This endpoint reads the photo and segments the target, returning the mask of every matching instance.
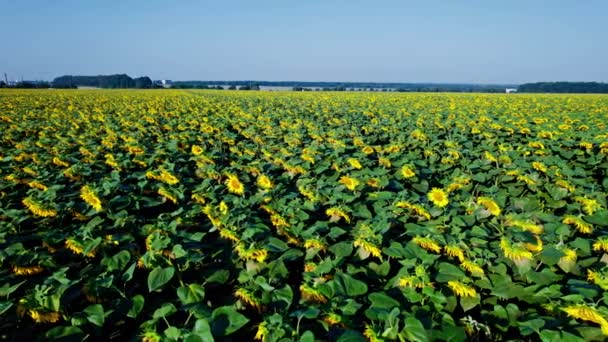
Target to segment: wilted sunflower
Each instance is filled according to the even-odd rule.
[[[41,205],[29,197],[26,198],[22,200],[22,202],[34,215],[42,217],[53,217],[57,216],[57,211],[52,209],[45,208]]]
[[[461,282],[457,281],[448,281],[447,286],[453,291],[456,296],[461,297],[475,297],[477,294],[475,288],[466,285]]]
[[[477,204],[480,205],[484,206],[492,215],[496,216],[500,215],[501,211],[501,209],[495,201],[487,197],[479,197],[477,200]]]
[[[94,191],[87,185],[86,185],[81,188],[80,196],[83,200],[97,211],[101,211],[102,209],[101,201]]]

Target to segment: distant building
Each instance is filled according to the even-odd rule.
[[[515,88],[506,88],[505,91],[505,93],[516,93],[517,91],[517,89]]]
[[[170,80],[154,80],[153,83],[154,85],[159,87],[170,88],[172,84],[172,81]]]

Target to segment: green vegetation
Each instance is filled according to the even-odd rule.
[[[237,341],[448,341],[481,340],[602,341],[608,336],[608,216],[606,197],[608,190],[608,96],[588,96],[446,94],[189,91],[9,90],[0,91],[0,322],[3,338],[10,340],[50,340]]]

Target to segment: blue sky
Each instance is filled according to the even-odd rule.
[[[50,79],[63,74],[93,74],[126,73],[132,76],[147,75],[154,79],[193,80],[267,80],[485,83],[520,83],[536,81],[608,81],[608,1],[521,1],[517,0],[423,1],[347,1],[313,0],[249,1],[241,0],[189,1],[150,0],[134,1],[0,0],[0,72],[6,72],[13,78]]]

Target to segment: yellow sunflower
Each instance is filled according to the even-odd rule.
[[[447,195],[443,189],[438,188],[434,188],[427,194],[428,198],[435,206],[443,208],[449,204],[449,201]]]
[[[227,179],[226,179],[225,183],[229,191],[238,195],[242,195],[243,194],[245,189],[243,184],[241,182],[236,175],[229,174]]]

